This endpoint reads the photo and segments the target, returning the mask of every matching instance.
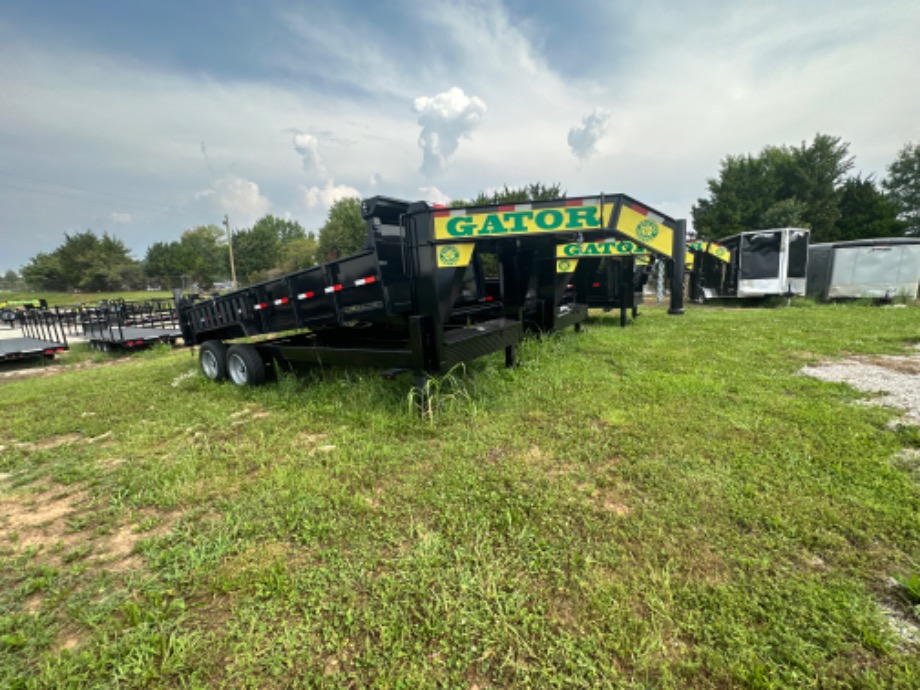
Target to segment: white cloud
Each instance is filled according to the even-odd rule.
[[[239,227],[252,225],[255,221],[267,214],[271,207],[271,203],[260,191],[259,185],[254,182],[235,176],[226,176],[217,180],[208,188],[197,192],[194,196],[195,200],[207,201],[215,216],[220,213],[228,214],[233,225]]]
[[[132,216],[130,213],[118,212],[112,212],[109,217],[109,220],[114,223],[124,224],[132,222]]]
[[[293,142],[295,149],[300,156],[301,154],[303,161],[303,169],[310,177],[312,181],[322,182],[326,181],[328,177],[328,173],[318,149],[319,141],[315,136],[304,133],[299,133],[294,136]]]
[[[304,202],[308,208],[331,207],[335,202],[345,198],[356,197],[361,197],[361,193],[356,189],[347,185],[335,185],[333,180],[329,179],[323,187],[314,186],[309,188],[303,187],[302,190]]]
[[[447,205],[451,201],[451,197],[443,192],[435,186],[430,186],[426,187],[420,187],[419,190],[423,196],[424,199],[430,203],[436,204]]]
[[[260,47],[260,64],[242,73],[187,70],[173,62],[152,63],[145,52],[108,54],[104,44],[85,42],[80,30],[43,36],[0,21],[0,131],[5,168],[27,176],[146,202],[116,204],[132,221],[116,226],[138,256],[154,241],[176,239],[183,228],[220,221],[226,211],[238,227],[267,210],[290,212],[308,229],[322,223],[322,204],[358,190],[411,199],[433,181],[420,175],[415,145],[423,148],[422,172],[438,172],[437,189],[454,200],[505,184],[558,183],[571,195],[624,191],[674,216],[685,218],[726,154],[755,153],[769,144],[797,144],[821,131],[848,140],[859,170],[880,176],[903,143],[917,139],[920,90],[908,88],[920,59],[920,42],[914,40],[920,14],[917,0],[880,0],[875,4],[777,1],[759,9],[725,0],[684,9],[662,1],[596,4],[589,19],[554,32],[542,30],[559,19],[533,4],[432,0],[394,12],[418,40],[394,42],[373,16],[354,11],[346,4],[306,10],[292,22],[264,14],[281,41]],[[0,184],[0,233],[8,266],[19,265],[38,251],[53,251],[64,231],[85,229],[110,218],[112,198],[21,182],[26,191]],[[618,26],[617,38],[588,53],[580,49],[599,26]],[[612,112],[603,138],[581,118],[598,106]],[[627,36],[654,36],[654,50],[629,50]],[[854,98],[854,84],[872,84],[870,97]],[[572,153],[595,150],[588,166]],[[552,58],[568,51],[565,69]],[[575,148],[564,141],[569,130],[575,131]],[[418,95],[419,111],[407,112]]]
[[[419,115],[418,123],[423,127],[417,143],[423,151],[422,173],[429,176],[441,170],[458,149],[461,138],[470,138],[472,133],[482,122],[486,109],[485,103],[477,97],[467,97],[461,88],[454,87],[449,90],[431,97],[417,97],[413,104],[413,111]]]
[[[580,159],[585,160],[596,153],[596,144],[606,135],[611,113],[603,108],[595,108],[593,112],[583,117],[581,126],[572,127],[568,133],[567,141],[572,153]]]

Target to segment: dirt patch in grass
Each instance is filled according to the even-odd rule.
[[[30,366],[26,368],[12,368],[0,370],[0,384],[27,379],[48,377],[68,371],[104,368],[136,360],[126,357],[99,362],[88,360],[70,364],[59,364],[40,366]]]
[[[95,499],[81,487],[45,483],[34,488],[13,490],[0,497],[0,551],[18,554],[33,552],[36,564],[59,566],[73,559],[84,558],[94,567],[115,572],[123,572],[141,567],[142,561],[134,551],[139,539],[166,534],[178,518],[175,514],[160,516],[157,525],[144,529],[143,525],[152,524],[149,517],[141,523],[120,524],[107,534],[100,534],[74,527],[99,511]]]
[[[83,439],[83,435],[75,432],[47,437],[35,442],[24,442],[15,444],[15,448],[32,451],[39,451],[51,449],[75,443]]]

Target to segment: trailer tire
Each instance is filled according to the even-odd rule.
[[[227,346],[219,340],[207,340],[201,346],[199,352],[199,365],[204,375],[211,380],[216,382],[223,381],[227,376]]]
[[[266,374],[265,365],[258,351],[254,346],[246,344],[232,345],[227,351],[226,364],[227,374],[236,385],[243,386],[258,386],[265,382]]]

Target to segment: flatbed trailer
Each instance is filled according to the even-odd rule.
[[[443,373],[458,364],[504,349],[506,366],[514,365],[516,348],[528,323],[541,330],[555,330],[580,323],[587,314],[587,305],[573,298],[569,286],[576,267],[561,271],[556,258],[556,244],[616,231],[630,197],[606,195],[517,204],[476,206],[451,209],[379,196],[364,200],[361,210],[369,232],[362,252],[199,302],[177,291],[175,296],[179,325],[185,345],[199,347],[200,368],[209,379],[229,378],[239,385],[261,384],[273,363],[297,362],[362,365],[393,371],[412,371],[420,381],[428,374]],[[500,267],[497,286],[486,284],[481,257],[492,254]],[[655,232],[664,225],[648,221]],[[240,342],[258,336],[257,342]]]
[[[75,318],[91,349],[104,351],[145,349],[160,343],[175,344],[181,334],[174,305],[171,301],[160,300],[139,302],[129,302],[122,300],[117,300],[98,306],[86,306],[78,308]]]
[[[46,359],[53,359],[55,355],[66,351],[69,347],[66,332],[61,326],[55,311],[45,309],[37,310],[24,311],[20,316],[19,323],[23,335],[16,337],[6,337],[0,338],[0,362],[4,362],[42,357]]]

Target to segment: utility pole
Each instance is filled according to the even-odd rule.
[[[232,244],[232,240],[228,217],[226,213],[223,222],[226,228],[229,253],[229,259],[231,271],[231,275],[232,289],[237,290],[237,284],[234,260]]]

